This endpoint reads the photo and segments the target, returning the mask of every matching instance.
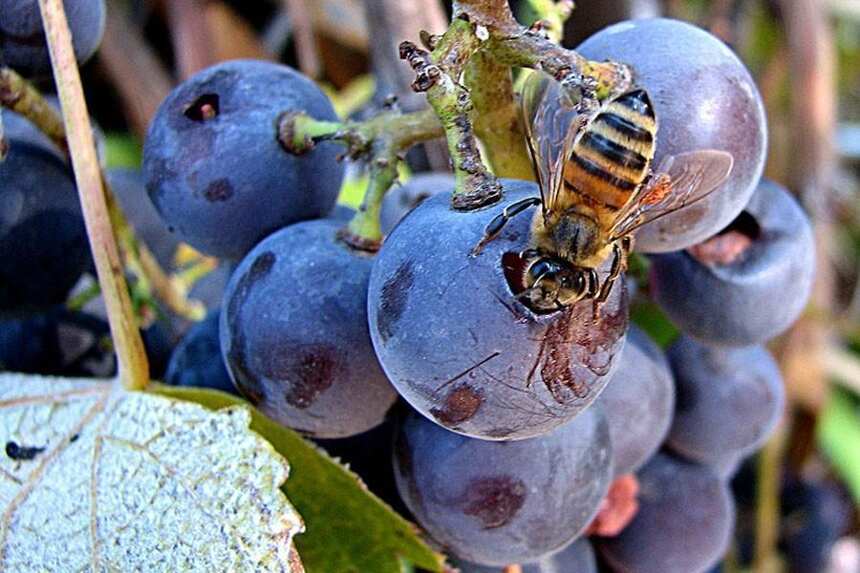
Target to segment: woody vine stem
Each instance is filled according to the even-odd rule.
[[[370,166],[370,183],[360,208],[341,236],[354,247],[374,252],[382,241],[378,212],[384,192],[397,180],[397,165],[408,148],[419,142],[445,135],[456,182],[451,204],[454,209],[468,211],[484,207],[500,200],[502,189],[497,177],[533,178],[517,109],[512,80],[512,68],[528,68],[548,73],[559,82],[571,100],[585,109],[629,86],[632,74],[626,66],[612,62],[594,62],[558,45],[553,39],[571,8],[570,1],[531,0],[543,18],[527,29],[515,20],[506,0],[460,0],[453,3],[453,22],[441,37],[422,33],[423,48],[407,41],[400,44],[400,55],[415,71],[414,91],[425,93],[431,110],[403,114],[390,109],[364,122],[321,122],[304,114],[286,113],[279,122],[279,141],[288,152],[301,155],[317,142],[331,139],[345,145],[348,157],[366,159]],[[480,138],[487,156],[486,164],[477,143]]]

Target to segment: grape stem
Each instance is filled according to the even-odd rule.
[[[383,195],[398,178],[397,166],[406,150],[416,143],[443,136],[444,132],[434,112],[430,109],[407,113],[402,113],[395,109],[389,109],[374,117],[362,122],[336,122],[316,120],[302,113],[285,113],[279,121],[279,142],[289,153],[302,154],[313,148],[317,142],[329,140],[339,142],[346,147],[345,156],[354,159],[368,159],[370,167],[370,183],[358,211],[339,236],[352,247],[371,252],[378,250],[382,239],[379,216]]]
[[[109,184],[102,174],[104,192],[112,222],[118,236],[125,266],[134,270],[139,280],[145,282],[147,286],[170,311],[177,315],[190,320],[201,320],[205,315],[205,308],[199,301],[189,300],[186,291],[179,282],[173,280],[161,267],[148,247],[137,237],[118,204]],[[69,148],[67,142],[67,134],[62,118],[35,87],[9,68],[0,68],[0,105],[22,115],[43,132],[69,158]]]
[[[35,87],[10,68],[2,67],[0,71],[0,106],[6,108],[23,116],[32,122],[65,154],[69,152],[66,141],[66,133],[62,119],[39,92]]]
[[[143,390],[149,382],[149,368],[144,348],[134,316],[104,195],[103,183],[74,50],[62,0],[39,0],[39,5],[57,87],[63,112],[68,144],[87,231],[105,303],[119,366],[119,379],[127,390]]]
[[[452,208],[467,211],[481,208],[500,200],[502,193],[497,177],[533,179],[511,77],[513,67],[544,71],[559,81],[572,102],[591,110],[601,100],[625,89],[631,84],[631,72],[627,66],[612,62],[594,62],[559,46],[547,33],[559,36],[562,23],[571,10],[570,0],[531,0],[542,20],[528,28],[516,22],[506,0],[461,0],[453,2],[453,20],[442,36],[421,33],[424,49],[411,42],[400,43],[400,57],[408,62],[416,76],[411,89],[425,93],[431,110],[402,115],[388,110],[364,122],[338,122],[318,121],[302,114],[284,113],[279,124],[279,138],[286,151],[299,154],[309,150],[317,140],[329,139],[345,144],[351,157],[361,157],[370,163],[371,181],[360,210],[343,235],[349,243],[371,251],[378,247],[382,238],[378,218],[382,196],[396,180],[396,166],[409,146],[444,134],[457,183],[452,198]],[[492,172],[486,167],[476,139],[480,138]],[[397,134],[403,129],[409,130],[404,137]]]

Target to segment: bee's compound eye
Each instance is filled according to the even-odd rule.
[[[584,292],[586,285],[585,278],[582,272],[570,271],[564,273],[560,281],[561,288],[569,289],[579,293]]]
[[[547,259],[541,259],[533,264],[529,270],[529,273],[532,277],[537,278],[549,274],[555,274],[558,270],[558,265]]]

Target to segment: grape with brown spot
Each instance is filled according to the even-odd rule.
[[[221,312],[220,337],[224,360],[236,387],[260,410],[277,421],[310,436],[325,438],[339,438],[363,432],[381,423],[397,397],[375,357],[367,329],[366,291],[373,258],[366,253],[352,249],[337,238],[341,224],[331,218],[292,225],[275,233],[256,246],[237,267],[227,287]]]
[[[392,232],[377,255],[370,281],[368,307],[371,337],[383,368],[398,392],[423,415],[449,429],[473,437],[497,440],[520,439],[542,435],[574,418],[593,402],[613,373],[628,325],[626,282],[617,280],[607,301],[598,307],[593,300],[585,300],[554,313],[536,315],[517,299],[504,270],[505,255],[529,249],[532,209],[517,216],[476,257],[471,252],[484,235],[487,224],[509,203],[540,193],[534,182],[504,180],[505,197],[501,202],[476,212],[453,211],[450,206],[450,193],[434,195],[412,211]]]
[[[323,216],[334,206],[343,176],[343,166],[335,161],[339,146],[329,141],[298,157],[284,150],[277,141],[276,124],[281,114],[288,111],[302,111],[320,120],[337,120],[329,99],[309,79],[287,66],[262,61],[236,60],[215,65],[196,74],[174,89],[161,105],[149,129],[144,149],[143,170],[149,195],[164,220],[182,239],[201,251],[214,256],[239,259],[267,235],[291,223]]]
[[[394,464],[397,483],[401,496],[419,524],[450,553],[473,563],[494,566],[535,561],[566,546],[587,526],[597,511],[611,481],[611,448],[607,424],[600,408],[592,406],[568,423],[547,434],[535,438],[505,442],[474,439],[448,431],[411,411],[402,422],[395,441]]]

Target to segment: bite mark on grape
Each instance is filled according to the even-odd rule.
[[[234,193],[234,189],[228,178],[221,178],[214,181],[207,186],[203,193],[205,199],[210,202],[222,202],[226,201],[232,197]]]
[[[563,389],[569,390],[575,399],[585,399],[591,391],[590,385],[579,378],[572,366],[574,360],[572,356],[575,350],[584,354],[576,360],[598,377],[603,377],[609,373],[616,344],[624,335],[628,321],[626,284],[619,282],[622,292],[615,313],[604,312],[610,303],[605,304],[595,318],[591,300],[584,300],[559,312],[559,316],[548,325],[541,338],[538,354],[526,380],[526,387],[531,386],[537,373],[555,402],[564,405],[568,397]]]
[[[449,392],[442,407],[438,408],[432,408],[430,411],[435,418],[446,426],[451,426],[461,423],[470,419],[475,415],[480,408],[483,401],[483,392],[473,388],[466,383],[455,388]]]
[[[291,405],[299,409],[305,409],[312,405],[316,399],[334,384],[339,363],[337,352],[332,347],[325,345],[314,345],[303,352],[299,360],[286,372],[279,373],[283,378],[291,381],[285,394],[285,400]]]
[[[477,517],[482,523],[485,529],[493,529],[505,526],[512,520],[524,504],[527,494],[526,486],[522,481],[506,475],[471,480],[467,487],[465,506],[463,512],[468,515]]]

